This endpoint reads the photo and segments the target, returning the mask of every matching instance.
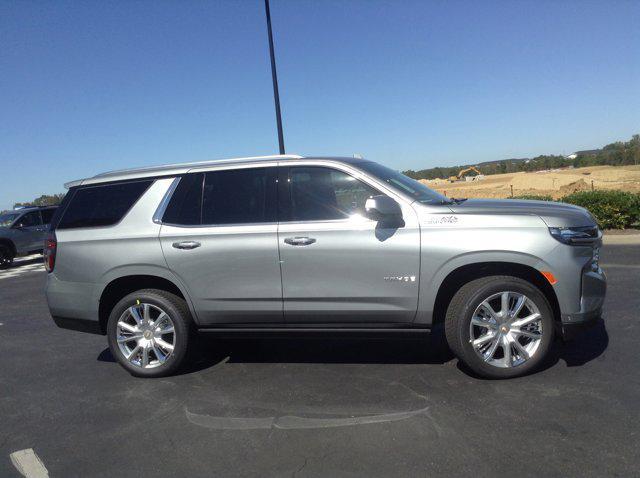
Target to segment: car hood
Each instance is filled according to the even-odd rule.
[[[595,226],[596,222],[592,215],[584,208],[564,203],[544,201],[501,199],[469,199],[459,203],[449,205],[453,212],[461,214],[518,214],[537,215],[550,227],[568,227]]]

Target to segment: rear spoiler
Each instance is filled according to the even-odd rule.
[[[80,186],[83,182],[85,180],[76,180],[74,181],[68,182],[64,184],[65,189],[69,189],[76,186]]]

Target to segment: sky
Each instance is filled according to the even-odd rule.
[[[485,1],[270,0],[287,153],[314,155],[361,155],[402,171],[542,154],[564,154],[605,145],[640,132],[640,1],[587,0]],[[64,182],[115,169],[176,162],[277,153],[278,149],[263,0],[203,1],[178,0],[76,1],[1,1],[0,8],[0,210],[45,194],[64,192]]]

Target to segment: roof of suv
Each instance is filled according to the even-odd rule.
[[[69,188],[82,185],[118,181],[132,179],[137,179],[184,174],[194,169],[210,167],[227,164],[248,164],[264,161],[325,159],[350,163],[363,160],[361,158],[345,157],[305,157],[297,155],[273,155],[269,156],[263,156],[232,158],[193,162],[182,163],[118,170],[102,173],[92,177],[66,183],[64,188]]]

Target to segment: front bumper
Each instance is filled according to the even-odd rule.
[[[566,314],[562,314],[561,319],[561,333],[564,340],[571,340],[581,333],[584,329],[588,328],[594,324],[601,318],[604,301],[606,293],[606,274],[599,268],[595,271],[589,266],[582,270],[580,311],[575,313]]]

